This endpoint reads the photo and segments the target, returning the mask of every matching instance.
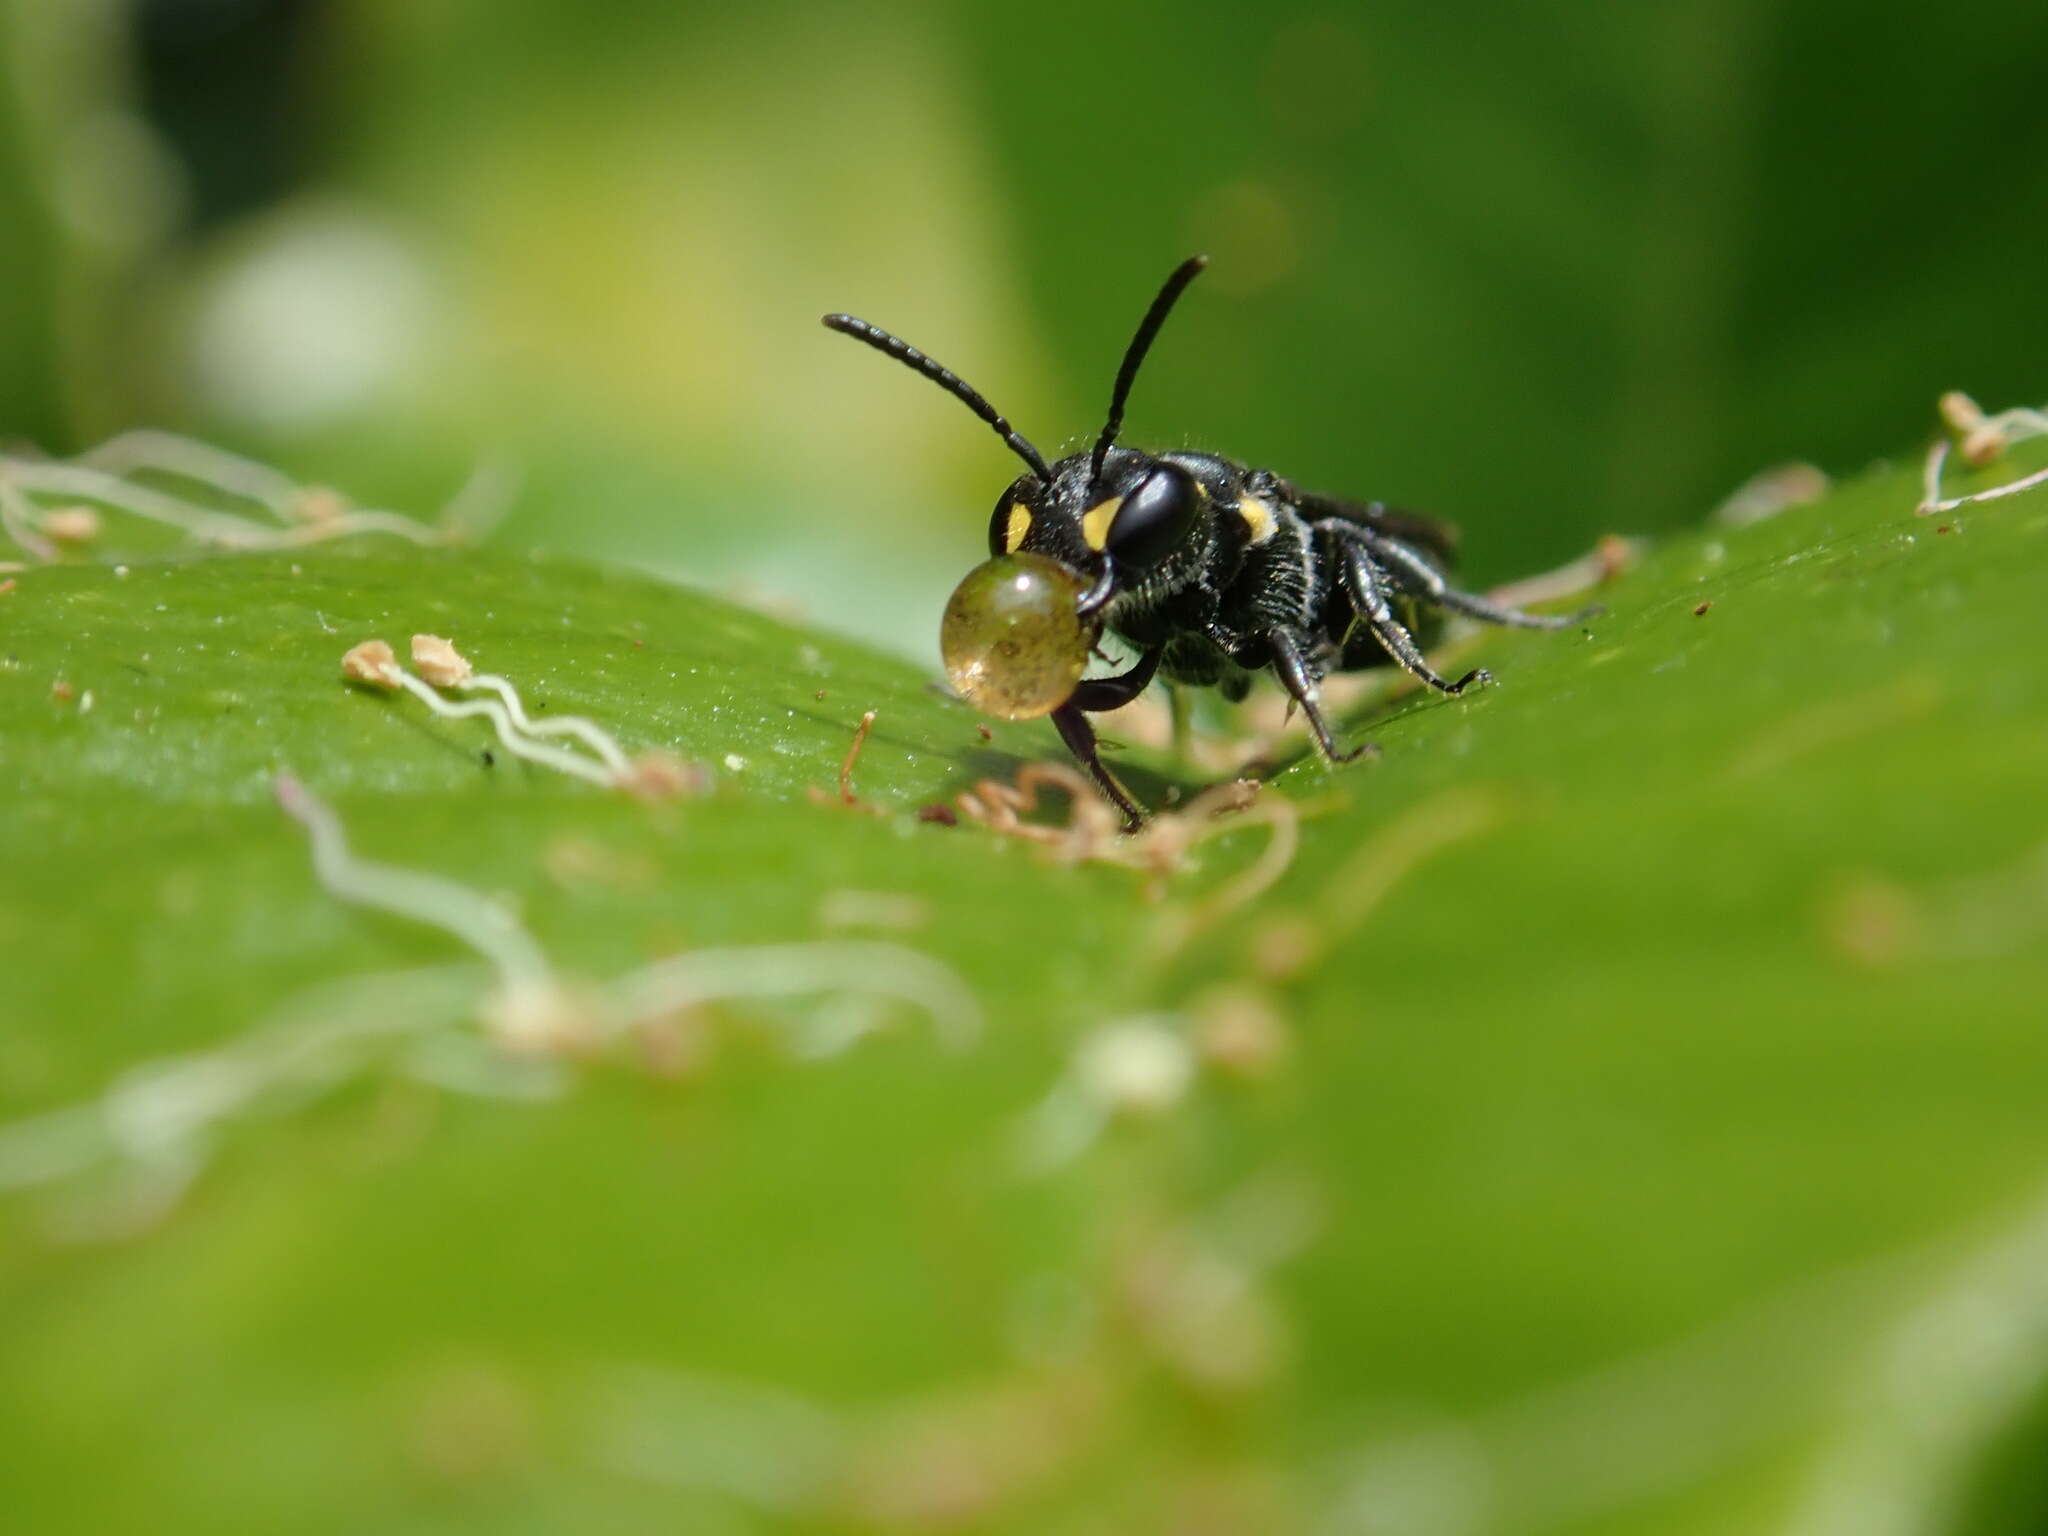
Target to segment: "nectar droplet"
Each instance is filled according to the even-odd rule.
[[[1093,638],[1078,614],[1081,580],[1064,566],[1043,556],[1019,553],[992,558],[969,573],[950,598],[942,621],[941,651],[950,684],[963,698],[990,715],[1019,720],[1046,715],[1070,699],[1086,666]]]

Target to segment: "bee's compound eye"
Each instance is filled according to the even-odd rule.
[[[971,571],[951,596],[942,621],[941,648],[948,679],[957,693],[985,712],[1006,719],[1028,719],[1051,713],[1071,697],[1087,662],[1092,639],[1077,610],[1082,587],[1079,577],[1057,562],[1038,555],[1012,554],[989,560]]]
[[[1107,547],[1122,567],[1145,569],[1157,565],[1182,545],[1194,531],[1200,512],[1199,494],[1194,477],[1178,465],[1161,463],[1125,498],[1108,531]]]

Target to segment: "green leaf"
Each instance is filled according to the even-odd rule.
[[[541,557],[352,547],[24,570],[0,600],[0,1360],[0,1483],[21,1529],[1158,1529],[1195,1504],[1259,1529],[1775,1528],[1878,1487],[1898,1510],[1972,1500],[1977,1459],[2026,1429],[1996,1353],[1945,1353],[1955,1445],[1932,1450],[1874,1388],[1969,1296],[2000,1339],[2041,1328],[2048,1306],[2000,1255],[2038,1224],[2048,956],[2048,682],[2037,625],[2048,498],[2027,496],[1918,519],[1913,477],[1894,472],[1748,526],[1708,528],[1647,553],[1581,629],[1459,641],[1501,684],[1454,701],[1380,684],[1347,721],[1382,757],[1332,772],[1280,737],[1274,786],[1244,819],[1150,871],[919,819],[918,811],[1060,750],[1046,728],[981,724],[912,666],[644,578]],[[696,1010],[603,1051],[517,1055],[488,1043],[489,971],[447,931],[338,899],[272,795],[287,772],[333,807],[360,857],[458,882],[518,916],[572,994],[670,956],[750,946],[773,981],[824,968],[814,990]],[[704,794],[645,802],[514,760],[483,723],[340,680],[346,648],[443,633],[545,719],[572,713],[709,770]],[[958,976],[982,1014],[970,1039],[913,1007],[855,1008],[907,953]],[[1200,777],[1133,746],[1121,767],[1153,802]],[[838,766],[865,711],[877,714],[843,806]]]

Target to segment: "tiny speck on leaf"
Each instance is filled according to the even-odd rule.
[[[496,761],[495,755],[491,749],[485,748],[480,754],[483,765],[487,768],[494,768]]]
[[[1694,618],[1703,616],[1708,612],[1712,605],[1711,600],[1701,602],[1692,610]]]
[[[981,740],[985,742],[992,740],[992,731],[984,724],[978,724],[976,729]]]
[[[1950,534],[1953,530],[1951,525],[1938,525],[1935,531],[1938,534]]]
[[[941,803],[930,803],[920,807],[917,812],[917,819],[921,822],[937,824],[951,827],[958,825],[958,817],[954,810]]]

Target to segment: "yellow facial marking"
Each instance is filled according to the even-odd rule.
[[[1256,496],[1245,494],[1238,501],[1237,510],[1246,523],[1251,544],[1262,544],[1272,537],[1277,526],[1272,508]]]
[[[1088,548],[1099,552],[1106,548],[1109,531],[1117,513],[1121,508],[1123,497],[1105,500],[1087,511],[1081,519],[1081,527],[1084,541]]]
[[[1032,517],[1029,508],[1018,502],[1009,508],[1005,537],[1005,552],[1014,553],[1019,550],[1032,525]]]

